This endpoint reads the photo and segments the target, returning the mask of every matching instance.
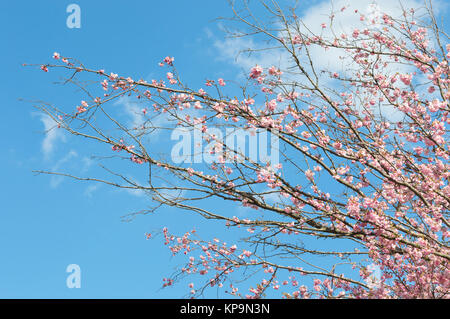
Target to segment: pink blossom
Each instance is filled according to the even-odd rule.
[[[111,73],[109,77],[110,80],[113,81],[114,81],[118,78],[118,74]]]
[[[256,65],[256,66],[252,68],[250,73],[250,77],[254,79],[259,78],[263,71],[263,68],[258,65]]]
[[[77,108],[78,114],[82,114],[80,113],[86,112],[86,108],[82,107],[83,106],[78,106]]]
[[[308,180],[310,180],[312,183],[315,173],[311,170],[309,169],[305,171],[305,174]]]
[[[163,62],[164,62],[168,65],[172,65],[174,60],[174,57],[170,57],[168,56],[164,58]]]
[[[400,74],[400,76],[399,76],[401,81],[406,85],[410,85],[412,79],[412,75],[410,74]]]
[[[274,66],[273,66],[269,68],[268,71],[270,75],[276,76],[280,76],[282,73],[279,69]]]
[[[275,111],[276,107],[277,107],[277,103],[275,99],[272,99],[272,100],[266,103],[266,108],[267,106],[268,111],[272,112]]]

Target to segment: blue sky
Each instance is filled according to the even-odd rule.
[[[148,207],[149,203],[146,197],[104,186],[96,188],[90,184],[32,174],[33,170],[57,169],[91,174],[96,170],[89,155],[95,151],[94,146],[67,136],[55,136],[47,141],[42,119],[33,106],[36,100],[66,105],[79,103],[79,94],[74,87],[62,87],[52,82],[61,80],[62,73],[47,74],[30,67],[23,67],[22,63],[47,63],[55,50],[65,56],[75,57],[87,65],[136,78],[150,78],[161,72],[156,64],[167,55],[174,56],[177,67],[184,78],[195,85],[207,78],[238,79],[242,68],[255,63],[251,57],[236,63],[232,56],[246,45],[241,42],[227,43],[214,18],[231,15],[227,1],[90,1],[75,1],[81,8],[81,29],[69,29],[66,25],[66,8],[72,1],[1,1],[0,6],[0,34],[3,44],[0,53],[3,74],[0,89],[2,100],[1,135],[2,155],[0,159],[1,170],[0,253],[0,298],[177,298],[185,296],[188,290],[185,284],[169,289],[160,290],[162,277],[168,276],[179,261],[172,258],[160,240],[145,240],[144,234],[169,225],[171,230],[183,232],[193,227],[203,228],[205,237],[214,233],[214,228],[194,215],[187,215],[174,209],[165,208],[156,215],[139,216],[131,222],[124,222],[120,216]],[[82,289],[70,289],[66,287],[66,266],[73,263],[81,266]],[[310,7],[319,1],[311,1]],[[176,219],[179,223],[169,223]]]
[[[3,112],[1,129],[2,155],[2,180],[0,224],[0,298],[182,298],[187,293],[186,284],[172,289],[160,290],[162,278],[170,274],[176,265],[161,240],[145,240],[145,233],[160,229],[175,217],[186,222],[172,225],[171,230],[184,232],[201,220],[192,215],[188,217],[171,209],[165,209],[157,216],[139,217],[131,222],[123,222],[121,216],[149,207],[146,198],[103,186],[96,188],[91,184],[81,183],[32,174],[33,170],[57,168],[62,171],[79,170],[92,173],[89,148],[68,136],[46,139],[44,124],[32,101],[40,100],[57,104],[79,103],[75,89],[53,84],[61,79],[62,74],[44,74],[35,68],[23,67],[22,63],[47,63],[55,50],[66,56],[75,57],[87,65],[137,77],[147,78],[160,71],[157,64],[167,55],[175,56],[181,72],[188,75],[190,81],[203,81],[205,77],[232,76],[223,72],[225,62],[219,60],[214,49],[214,37],[222,35],[213,19],[230,12],[226,1],[198,1],[194,4],[186,1],[173,1],[169,3],[150,1],[121,2],[117,1],[76,1],[81,9],[81,29],[69,29],[66,25],[68,1],[13,1],[0,3],[0,35],[4,44],[0,53],[4,66],[1,89]],[[82,289],[70,289],[66,287],[66,266],[73,263],[81,267]]]
[[[214,30],[215,26],[211,21],[228,8],[225,2],[198,1],[195,6],[183,0],[168,3],[149,1],[136,1],[127,3],[116,1],[76,1],[81,9],[82,25],[80,29],[66,28],[66,8],[70,1],[11,1],[0,3],[0,36],[4,44],[0,53],[4,66],[3,74],[7,75],[2,82],[3,110],[1,140],[4,146],[1,159],[2,169],[2,209],[0,215],[0,297],[5,298],[92,298],[158,298],[183,296],[186,289],[159,290],[162,277],[170,274],[170,255],[160,240],[146,241],[144,234],[165,224],[164,217],[141,217],[133,222],[123,222],[120,217],[126,214],[146,207],[147,201],[143,198],[102,186],[94,195],[87,194],[88,184],[80,184],[67,180],[53,180],[47,176],[35,176],[31,170],[40,169],[77,167],[71,162],[87,160],[86,154],[81,154],[71,140],[56,140],[51,154],[44,154],[42,143],[45,138],[44,127],[31,102],[22,102],[17,99],[40,100],[55,103],[72,98],[73,88],[68,89],[68,94],[61,96],[60,87],[51,83],[59,77],[49,77],[33,68],[24,68],[20,64],[48,62],[54,51],[75,57],[88,64],[123,74],[146,77],[158,68],[157,63],[167,55],[176,56],[177,60],[189,74],[204,74],[209,67],[203,62],[207,56],[211,60],[206,29]],[[82,289],[68,289],[66,285],[66,266],[72,263],[80,265],[82,273]]]

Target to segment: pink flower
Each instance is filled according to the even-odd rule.
[[[226,84],[222,78],[220,78],[219,77],[218,82],[220,86],[225,86]]]
[[[109,79],[112,81],[114,81],[118,78],[118,74],[110,73]]]
[[[401,74],[400,76],[400,80],[406,85],[410,85],[412,79],[412,75],[408,74]]]
[[[168,56],[166,57],[165,57],[163,61],[167,64],[170,65],[172,65],[174,60],[174,57],[170,57]]]
[[[304,132],[301,132],[302,137],[306,138],[310,138],[312,135],[308,132],[306,131],[302,131]]]
[[[312,181],[311,182],[313,181],[313,176],[314,178],[315,173],[309,169],[305,171],[305,174],[308,180]]]
[[[53,53],[53,58],[57,60],[60,59],[60,54],[56,52]]]
[[[438,99],[434,99],[434,100],[428,103],[428,107],[431,112],[436,112],[441,108],[445,108],[446,106],[446,102],[442,102],[442,104]]]
[[[82,114],[80,113],[86,112],[86,108],[82,107],[83,106],[78,106],[77,108],[78,114]]]
[[[320,291],[321,290],[320,283],[321,285],[321,281],[319,279],[315,279],[314,282],[314,288],[316,291]]]
[[[272,100],[266,103],[266,106],[268,110],[272,112],[276,109],[277,105],[277,103],[275,99],[272,99]]]
[[[102,84],[103,90],[107,91],[108,89],[108,82],[105,78],[105,80],[103,80],[101,84]]]
[[[282,73],[279,69],[274,66],[273,66],[269,68],[268,71],[270,75],[277,76],[281,75]]]
[[[250,77],[254,79],[258,78],[262,73],[263,72],[263,68],[258,65],[256,65],[256,66],[252,68],[250,73]]]
[[[245,99],[244,102],[247,106],[249,105],[253,105],[255,102],[255,100],[251,98],[249,99]]]

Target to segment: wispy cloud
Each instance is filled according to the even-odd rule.
[[[74,158],[78,156],[77,152],[73,150],[71,150],[62,158],[56,162],[52,169],[53,172],[58,172],[63,165],[67,163]],[[64,178],[63,176],[53,175],[52,175],[50,179],[50,186],[53,188],[57,188],[62,182]]]
[[[121,106],[125,114],[128,118],[128,122],[125,124],[131,129],[141,129],[144,124],[146,128],[158,128],[152,131],[151,135],[153,139],[160,134],[162,130],[158,129],[166,125],[168,117],[167,113],[162,113],[158,114],[154,113],[150,110],[145,116],[142,109],[147,106],[151,103],[141,103],[127,96],[121,96],[115,103],[115,105]]]
[[[84,195],[90,198],[92,197],[94,192],[99,189],[101,185],[99,184],[92,184],[85,188]]]
[[[130,121],[128,124],[134,128],[137,128],[143,125],[145,121],[145,118],[142,109],[139,104],[129,97],[127,96],[122,96],[113,104],[123,106],[124,111],[130,119]]]
[[[401,17],[403,9],[423,7],[423,3],[419,0],[398,1],[386,0],[371,1],[351,0],[337,0],[332,2],[328,1],[323,1],[309,7],[300,17],[301,23],[309,29],[301,26],[302,32],[320,35],[325,38],[333,39],[335,35],[339,36],[343,33],[350,34],[357,28],[361,30],[367,27],[374,29],[380,29],[380,24],[370,22],[375,18],[381,18],[384,13],[394,17]],[[225,39],[215,39],[214,44],[219,60],[226,61],[248,72],[250,68],[257,64],[265,68],[274,65],[285,70],[292,64],[291,58],[286,50],[281,49],[261,50],[267,47],[267,43],[249,38],[227,38]],[[343,49],[329,48],[325,49],[318,45],[311,45],[309,49],[309,54],[322,85],[331,86],[335,85],[326,73],[321,75],[320,71],[325,70],[331,72],[337,72],[341,75],[350,75],[351,70],[358,68],[353,60]],[[382,71],[387,76],[392,75],[397,72],[402,73],[412,72],[412,66],[404,64],[391,64]],[[381,114],[392,120],[397,120],[404,115],[389,105],[383,105],[380,110]],[[347,9],[335,15],[331,29],[328,16],[334,11],[338,11],[345,6]],[[439,0],[433,2],[435,11],[445,10],[446,6]],[[299,58],[304,62],[304,66],[308,68],[309,63],[304,52],[299,54]],[[244,52],[250,49],[257,50],[250,55]],[[298,82],[304,79],[299,75],[294,80]],[[365,21],[360,21],[360,14],[365,15]],[[321,28],[323,22],[327,25],[325,29]],[[282,31],[276,36],[282,36]],[[359,14],[355,14],[356,9]]]
[[[83,165],[81,171],[82,172],[84,173],[88,171],[90,168],[95,162],[92,158],[84,156],[82,159],[82,163]]]
[[[328,16],[333,9],[338,10],[344,6],[349,8],[335,16],[333,24],[333,29],[338,36],[342,33],[351,33],[356,28],[361,28],[365,27],[365,22],[360,21],[360,14],[355,14],[355,10],[367,17],[371,17],[381,16],[383,12],[394,17],[399,17],[402,13],[402,1],[383,0],[373,1],[349,0],[339,0],[331,2],[324,1],[312,6],[304,12],[300,19],[311,32],[317,35],[333,38],[330,27],[328,24]],[[231,63],[247,70],[257,64],[266,67],[274,65],[283,68],[288,66],[289,56],[286,50],[278,49],[265,50],[261,51],[260,50],[267,47],[267,43],[263,42],[257,42],[252,38],[239,38],[216,39],[213,44],[217,50],[217,56],[219,60],[229,61]],[[328,49],[326,50],[319,46],[312,46],[310,49],[310,54],[317,69],[326,69],[338,67],[343,70],[351,60],[344,60],[340,58],[345,52],[338,49]],[[417,8],[423,6],[422,2],[418,0],[408,0],[403,2],[405,8]],[[246,51],[250,49],[255,50],[250,56]],[[328,28],[322,29],[321,23],[326,23]],[[209,38],[213,37],[210,31],[206,34]],[[441,7],[440,1],[436,1],[436,6]],[[378,28],[377,23],[372,28]],[[307,31],[304,27],[302,31]],[[281,36],[281,32],[276,36]]]
[[[228,38],[223,40],[216,39],[214,42],[214,46],[217,52],[216,60],[228,62],[242,69],[247,73],[254,65],[259,65],[265,68],[275,66],[282,69],[287,69],[290,65],[290,57],[288,51],[275,48],[267,49],[267,43],[259,43],[249,38]],[[243,74],[239,74],[240,77]]]
[[[58,141],[66,142],[66,138],[62,129],[58,129],[55,121],[49,116],[45,114],[41,114],[40,119],[44,126],[45,132],[45,136],[42,142],[41,148],[45,159],[49,159],[51,155],[52,155]]]
[[[343,33],[351,35],[354,29],[361,29],[367,28],[380,31],[380,24],[382,16],[384,13],[397,18],[401,17],[403,8],[418,8],[423,6],[423,2],[416,0],[401,1],[383,0],[372,1],[348,0],[338,0],[331,2],[325,1],[309,8],[304,14],[301,19],[304,24],[313,33],[317,35],[321,35],[325,38],[334,39],[334,34],[338,36]],[[344,71],[353,64],[353,60],[349,58],[342,59],[342,56],[348,56],[343,49],[325,49],[320,46],[312,46],[310,53],[317,69],[330,69]],[[348,8],[335,15],[332,28],[329,24],[328,16],[332,9],[339,11],[343,6]],[[325,29],[322,29],[321,23],[328,25]],[[359,20],[361,15],[365,17],[364,21]],[[370,22],[375,18],[375,23]],[[354,10],[357,10],[357,15]]]

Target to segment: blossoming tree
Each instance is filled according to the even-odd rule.
[[[369,18],[355,9],[344,7],[332,12],[319,27],[307,26],[296,15],[274,4],[265,7],[273,19],[265,25],[243,8],[233,8],[234,18],[247,31],[237,35],[266,39],[266,51],[283,58],[279,65],[267,67],[256,65],[250,69],[240,85],[234,87],[222,79],[208,79],[203,88],[186,86],[177,72],[174,57],[165,57],[159,66],[168,69],[165,78],[149,82],[88,67],[74,59],[55,53],[56,63],[40,65],[45,72],[61,69],[68,73],[66,80],[83,88],[87,98],[69,109],[42,104],[41,109],[55,121],[55,128],[97,142],[106,155],[116,154],[130,160],[128,165],[145,167],[148,183],[140,184],[126,177],[123,171],[114,172],[119,181],[54,172],[44,172],[144,191],[159,206],[166,205],[193,212],[222,224],[224,228],[244,231],[246,237],[230,244],[218,239],[204,239],[192,229],[179,236],[169,232],[170,224],[161,232],[172,254],[186,254],[186,264],[171,277],[164,279],[164,286],[173,285],[180,276],[197,276],[198,282],[190,284],[192,296],[200,295],[211,287],[222,287],[228,294],[250,298],[279,295],[288,298],[448,298],[450,291],[449,209],[450,205],[448,124],[449,118],[449,72],[450,46],[447,35],[438,25],[431,6],[417,10],[404,9],[400,18],[381,13]],[[159,130],[170,128],[196,133],[209,146],[200,150],[214,159],[209,162],[174,161],[169,152],[162,155],[147,147],[145,141]],[[265,131],[278,139],[278,162],[256,160],[240,149],[218,137],[215,129],[224,127],[238,129],[255,136]],[[111,102],[124,96],[133,97],[144,105],[139,115],[143,120],[135,126],[112,114]],[[364,27],[341,31],[333,22],[350,9]],[[217,203],[226,202],[250,210],[246,219],[237,218],[235,213],[221,210],[219,205],[205,204],[212,199]],[[322,51],[340,58],[341,70],[318,63],[315,56]],[[81,86],[83,76],[93,78],[98,85],[95,89]],[[163,115],[165,126],[156,125],[155,118]],[[248,278],[237,285],[231,279],[243,277]]]

